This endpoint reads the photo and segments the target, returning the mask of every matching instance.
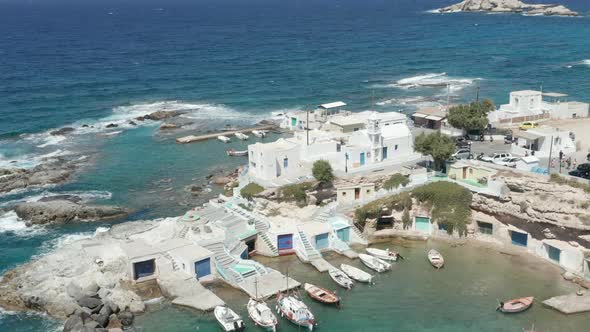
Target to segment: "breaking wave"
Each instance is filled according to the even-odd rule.
[[[52,197],[65,195],[69,195],[78,197],[84,202],[92,201],[97,200],[108,200],[112,198],[112,193],[108,191],[94,190],[90,190],[86,191],[70,191],[56,192],[44,191],[40,193],[22,198],[8,201],[0,203],[0,208],[9,207],[19,203],[28,202],[35,202],[48,197]]]
[[[404,78],[397,81],[390,86],[405,89],[410,89],[424,87],[443,87],[450,86],[451,90],[455,90],[461,89],[474,83],[474,81],[479,80],[479,78],[457,78],[448,76],[445,72],[441,73],[431,73]]]
[[[17,215],[15,211],[11,211],[0,215],[0,234],[7,233],[12,233],[17,235],[26,237],[29,236],[33,236],[47,233],[47,231],[44,227],[36,225],[29,227],[26,226],[24,221],[20,220]]]
[[[417,109],[429,107],[435,107],[444,105],[444,101],[441,99],[433,97],[415,96],[412,97],[394,98],[381,101],[376,103],[376,105],[381,106],[397,106],[407,108],[413,108]]]
[[[45,242],[41,245],[40,250],[40,255],[46,254],[62,247],[81,240],[90,239],[96,236],[101,233],[109,231],[110,227],[99,227],[93,232],[91,231],[87,232],[77,233],[64,235],[51,240]]]

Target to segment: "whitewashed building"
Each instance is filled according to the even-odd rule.
[[[540,158],[547,157],[551,154],[556,157],[561,150],[566,155],[576,152],[576,146],[574,140],[570,137],[570,132],[547,126],[541,126],[541,127],[518,132],[515,134],[516,140],[511,147],[512,154],[523,156],[527,155],[531,156],[533,155]]]
[[[342,174],[353,173],[396,165],[417,160],[422,156],[414,152],[412,134],[407,124],[407,117],[400,113],[361,112],[353,115],[336,115],[328,119],[321,129],[299,132],[295,132],[293,137],[280,139],[271,143],[256,143],[248,146],[249,165],[248,174],[253,180],[271,185],[278,180],[284,180],[288,182],[311,174],[312,163],[320,159],[329,161],[335,171]]]
[[[297,131],[300,130],[305,130],[306,128],[313,129],[319,129],[328,119],[328,118],[337,114],[345,113],[349,113],[343,109],[347,104],[341,101],[337,101],[320,105],[315,110],[305,111],[300,111],[288,112],[284,114],[280,124],[281,128]]]
[[[551,92],[545,93],[533,90],[523,90],[510,92],[509,104],[501,105],[498,110],[489,113],[488,118],[491,124],[495,126],[506,124],[520,123],[526,121],[535,121],[545,119],[565,119],[585,117],[589,117],[589,104],[580,102],[567,101],[567,95],[565,94]]]

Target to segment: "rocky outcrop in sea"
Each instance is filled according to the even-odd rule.
[[[523,13],[529,15],[564,16],[578,16],[578,13],[569,9],[563,5],[557,4],[527,4],[519,0],[465,0],[461,2],[450,6],[437,9],[434,11],[441,13],[474,12],[508,13]]]

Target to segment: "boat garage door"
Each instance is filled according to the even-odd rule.
[[[154,258],[149,260],[139,262],[135,262],[133,265],[134,271],[134,278],[135,280],[146,277],[152,276],[155,272],[155,262]]]
[[[277,239],[278,243],[278,250],[288,250],[293,249],[293,235],[291,234],[285,234],[283,235],[278,235]]]
[[[203,277],[207,276],[211,274],[211,267],[210,258],[208,258],[195,262],[195,270],[196,278],[199,279]]]
[[[549,245],[545,245],[547,246],[548,256],[550,259],[558,263],[560,262],[560,258],[561,250],[555,247]]]
[[[511,234],[511,236],[512,244],[520,246],[524,246],[526,247],[528,243],[528,234],[524,233],[521,233],[516,231],[512,231]]]
[[[418,231],[430,234],[431,230],[431,227],[430,218],[426,217],[415,217],[415,229]]]
[[[349,242],[350,240],[350,227],[347,227],[337,230],[337,237],[341,240],[345,242]]]
[[[315,236],[315,247],[318,249],[323,249],[328,247],[329,246],[328,233],[322,233],[324,234],[319,234]]]

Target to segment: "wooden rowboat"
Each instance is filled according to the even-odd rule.
[[[339,285],[344,288],[349,289],[351,289],[354,284],[354,282],[343,272],[339,270],[334,268],[329,270],[329,274],[332,279]]]
[[[444,259],[442,255],[437,251],[433,249],[431,249],[428,253],[428,259],[432,266],[433,266],[438,269],[442,268],[444,265]]]
[[[357,281],[367,283],[371,283],[372,281],[372,275],[362,270],[350,265],[345,264],[341,264],[340,269],[345,273],[351,278]]]
[[[226,154],[229,156],[247,156],[248,154],[248,150],[244,150],[240,151],[232,149],[228,150],[226,150]]]
[[[314,284],[305,283],[304,288],[310,297],[319,302],[327,304],[334,304],[338,306],[340,305],[340,299],[335,293],[320,287],[313,285]]]
[[[384,272],[387,270],[391,269],[391,264],[372,256],[364,254],[359,254],[359,258],[364,265],[377,272]]]
[[[524,311],[531,307],[534,301],[534,297],[524,297],[510,300],[505,302],[501,302],[495,310],[505,313],[516,313]]]

